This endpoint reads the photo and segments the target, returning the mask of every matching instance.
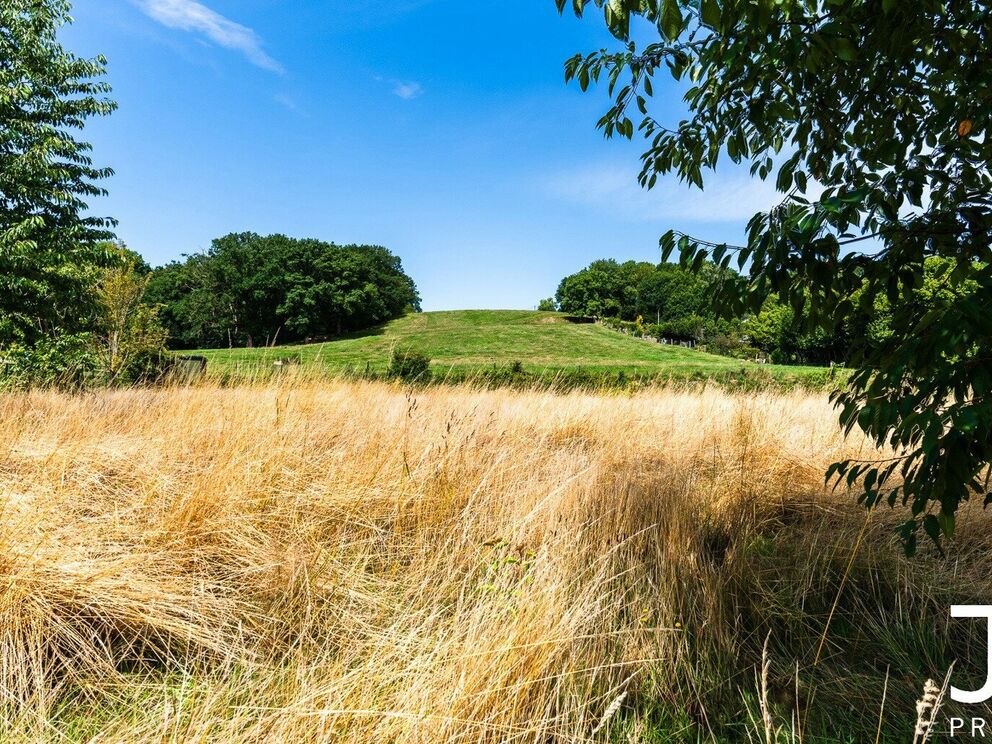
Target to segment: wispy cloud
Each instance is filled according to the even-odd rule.
[[[406,81],[384,77],[380,75],[373,75],[373,79],[377,82],[389,85],[393,94],[405,100],[411,100],[420,96],[425,92],[423,87],[418,81]]]
[[[421,84],[415,81],[401,82],[403,81],[393,81],[392,93],[404,100],[411,100],[418,97],[423,94],[424,90]]]
[[[242,53],[246,58],[258,67],[278,73],[284,72],[283,66],[264,51],[261,39],[253,29],[237,23],[219,14],[196,0],[132,0],[151,18],[168,27],[201,34],[219,46]]]
[[[649,191],[641,188],[637,181],[637,168],[612,164],[599,164],[556,173],[539,180],[539,188],[559,199],[591,208],[598,208],[630,221],[652,221],[735,222],[747,220],[757,212],[768,209],[781,201],[783,197],[770,181],[761,181],[744,171],[704,174],[705,192],[680,183],[674,175],[659,180],[655,188]]]
[[[276,103],[297,114],[304,115],[305,113],[298,103],[295,98],[287,94],[281,93],[276,95],[272,98]]]

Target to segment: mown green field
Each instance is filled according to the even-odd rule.
[[[323,343],[265,348],[200,350],[193,353],[208,357],[210,373],[225,374],[251,373],[271,370],[276,360],[288,359],[299,360],[301,368],[332,373],[385,374],[393,348],[416,351],[431,357],[434,378],[464,379],[508,368],[518,361],[527,374],[543,379],[573,376],[592,381],[610,376],[655,377],[671,379],[719,379],[739,382],[764,380],[781,383],[820,384],[827,380],[829,371],[822,368],[757,364],[680,347],[668,346],[630,337],[599,325],[569,323],[563,314],[549,312],[486,310],[465,310],[412,314],[366,332]]]

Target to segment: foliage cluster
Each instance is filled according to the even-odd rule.
[[[98,312],[94,326],[94,339],[100,367],[105,372],[108,383],[125,383],[154,379],[164,372],[166,363],[165,354],[167,331],[159,320],[159,308],[149,304],[145,295],[152,276],[145,262],[135,253],[122,248],[117,265],[102,270],[94,289]]]
[[[81,59],[64,49],[58,39],[58,29],[70,20],[67,0],[13,0],[0,4],[0,346],[41,343],[46,348],[65,346],[56,337],[88,331],[94,308],[90,289],[96,268],[107,264],[113,257],[106,251],[114,221],[87,214],[87,200],[105,192],[96,182],[112,173],[109,169],[96,167],[89,156],[90,146],[76,137],[89,117],[109,115],[116,105],[106,97],[110,86],[100,79],[106,70],[104,58]]]
[[[901,529],[908,550],[913,550],[921,525],[932,540],[953,533],[955,512],[971,496],[992,503],[989,467],[992,462],[992,313],[992,137],[988,137],[992,96],[992,4],[970,0],[922,0],[910,4],[876,0],[572,0],[576,14],[596,5],[618,41],[617,47],[568,60],[564,74],[585,89],[594,81],[605,79],[613,106],[598,122],[607,136],[633,137],[636,128],[646,138],[639,181],[649,189],[668,173],[702,189],[704,172],[725,159],[748,166],[755,177],[774,180],[782,202],[750,219],[745,245],[716,243],[671,229],[662,236],[663,259],[677,250],[685,266],[699,270],[708,259],[725,268],[735,259],[745,281],[725,284],[716,295],[728,314],[758,313],[771,294],[792,309],[795,328],[830,334],[857,315],[887,300],[890,333],[882,338],[856,335],[850,356],[855,371],[836,397],[845,429],[861,428],[876,444],[894,447],[898,457],[887,463],[842,462],[830,472],[849,486],[859,482],[868,506],[885,501],[911,506],[912,514]],[[652,115],[653,77],[673,75],[688,113],[676,124]],[[938,282],[945,291],[919,301],[929,258],[942,258]],[[630,35],[632,21],[654,38],[642,45]],[[561,12],[569,0],[555,0]]]
[[[147,270],[138,257],[112,241],[114,220],[89,215],[87,199],[106,193],[97,183],[113,171],[93,165],[89,145],[76,137],[89,117],[107,115],[115,109],[108,84],[101,79],[105,72],[105,59],[81,60],[63,48],[58,39],[59,29],[71,20],[66,0],[14,0],[0,5],[0,382],[3,386],[58,385],[80,386],[100,382],[133,381],[159,373],[165,336],[153,309],[142,302]]]
[[[408,382],[428,382],[431,376],[430,367],[430,357],[420,352],[406,349],[394,348],[391,354],[387,373],[388,377]]]
[[[53,328],[51,333],[39,335],[30,341],[7,338],[0,348],[0,387],[54,386],[76,388],[110,384],[128,384],[158,380],[166,373],[169,363],[165,350],[167,332],[158,319],[159,309],[145,302],[144,291],[150,279],[150,270],[138,255],[118,244],[104,244],[100,249],[111,258],[106,266],[92,268],[88,282],[80,287],[89,302],[87,316],[81,330]]]
[[[739,275],[731,269],[706,262],[695,272],[677,264],[626,261],[622,263],[608,259],[592,262],[589,266],[561,280],[556,297],[557,305],[562,311],[598,317],[608,326],[629,332],[636,336],[647,335],[690,341],[713,352],[738,358],[751,358],[760,353],[781,364],[826,364],[845,361],[850,353],[851,338],[859,331],[865,331],[875,316],[871,312],[858,315],[829,333],[816,329],[804,331],[796,326],[794,310],[772,297],[768,297],[758,312],[726,315],[713,305],[713,294],[724,284],[741,282]],[[874,326],[879,333],[884,329],[884,319],[879,319]]]
[[[236,233],[214,240],[211,249],[155,270],[147,291],[149,301],[162,306],[161,316],[174,348],[210,348],[264,345],[325,337],[363,329],[420,309],[420,298],[413,280],[403,272],[400,259],[380,246],[338,245],[314,239],[295,239],[280,235],[260,236],[253,233]]]
[[[595,260],[587,267],[562,279],[558,287],[555,298],[557,309],[566,313],[632,321],[639,316],[653,321],[668,320],[694,315],[711,315],[708,288],[718,279],[716,267],[712,265],[706,274],[696,275],[674,264],[629,261],[621,262],[611,259]]]

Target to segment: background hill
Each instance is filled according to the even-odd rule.
[[[827,372],[821,368],[757,364],[676,346],[668,346],[635,338],[596,324],[570,323],[563,314],[551,312],[488,310],[465,310],[410,314],[365,332],[323,343],[263,348],[212,349],[195,352],[209,358],[211,372],[243,372],[270,368],[277,359],[298,359],[304,367],[322,367],[329,371],[385,373],[393,348],[419,352],[430,357],[435,376],[467,377],[495,368],[508,368],[518,361],[526,372],[546,376],[579,374],[593,380],[613,375],[656,376],[676,379],[733,378],[745,377],[772,381],[810,383],[823,382]]]

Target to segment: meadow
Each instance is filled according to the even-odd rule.
[[[527,376],[527,385],[542,381],[559,386],[570,383],[592,385],[615,383],[617,377],[657,381],[718,380],[728,384],[824,386],[830,371],[815,367],[768,365],[706,353],[700,350],[654,343],[632,337],[597,324],[575,324],[559,313],[530,311],[462,310],[410,314],[362,333],[322,343],[249,348],[215,349],[190,352],[207,357],[212,376],[240,379],[270,372],[276,360],[291,359],[315,372],[382,375],[395,348],[422,353],[431,359],[434,378],[450,381],[479,381],[508,370],[516,361]]]
[[[902,557],[887,510],[868,519],[849,494],[824,489],[823,469],[836,458],[878,455],[858,436],[843,439],[823,394],[656,388],[632,394],[497,390],[286,380],[279,384],[107,390],[84,394],[38,391],[0,396],[0,628],[0,740],[7,742],[484,742],[911,741],[923,680],[941,681],[956,651],[983,646],[981,627],[949,628],[947,605],[987,597],[992,561],[987,523],[969,510],[959,517],[958,542],[946,558],[925,549],[914,560]]]

